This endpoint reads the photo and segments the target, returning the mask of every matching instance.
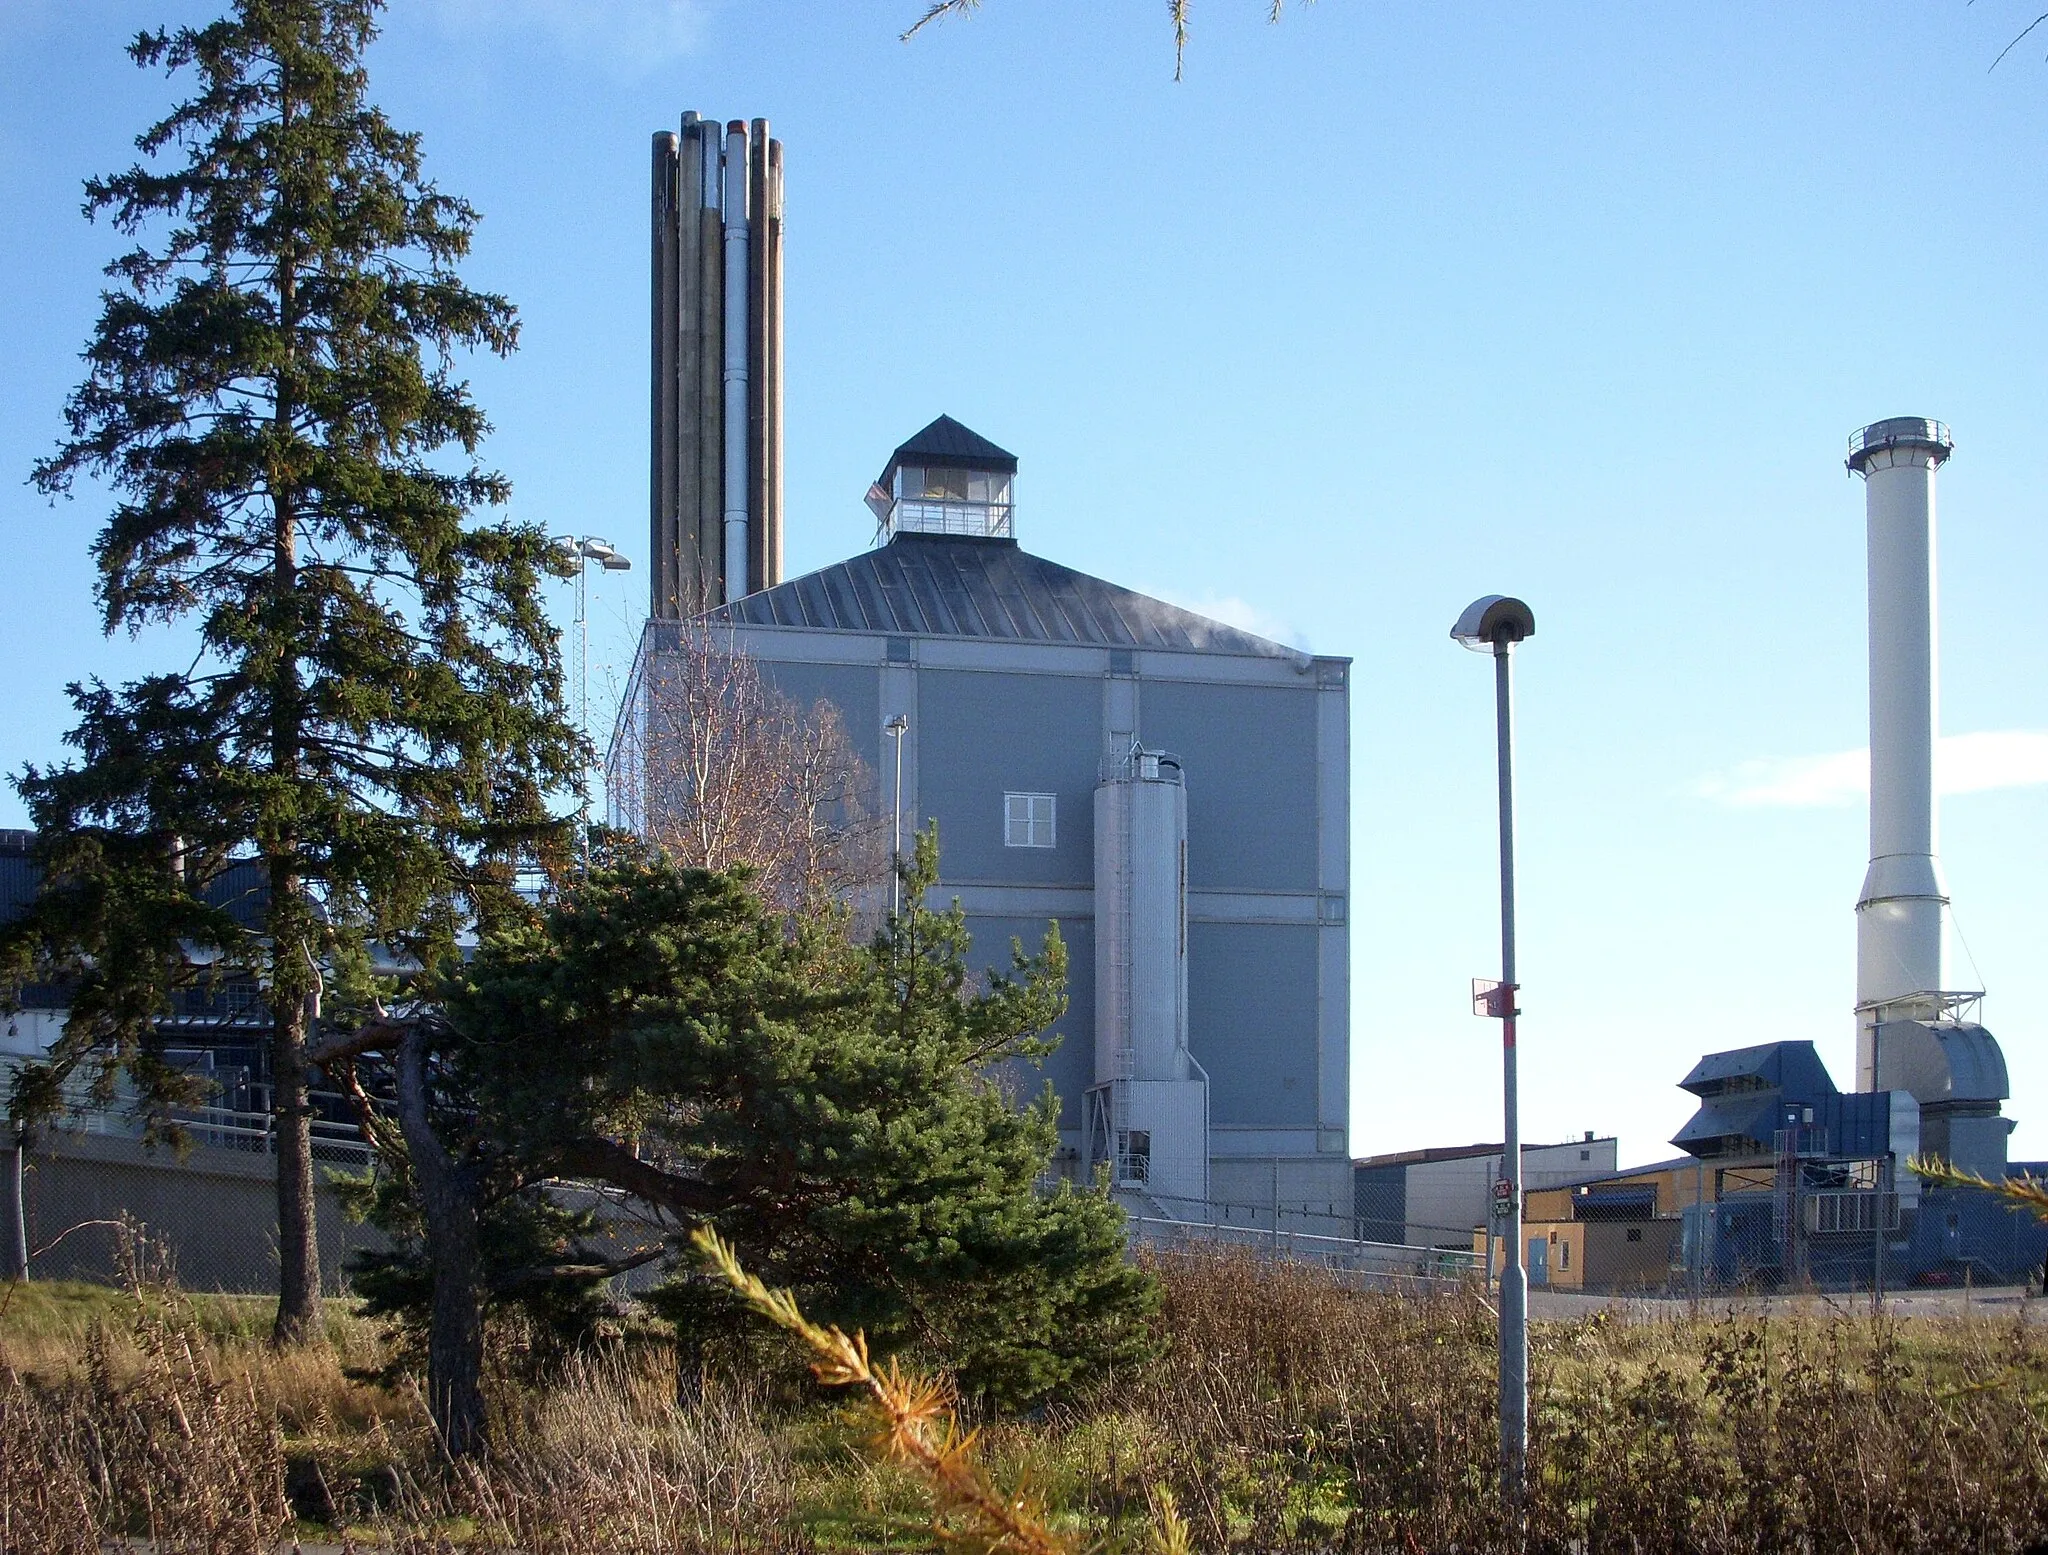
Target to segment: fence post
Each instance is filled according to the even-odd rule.
[[[7,1218],[5,1242],[6,1266],[0,1273],[7,1281],[27,1283],[29,1276],[25,1199],[25,1160],[27,1136],[27,1124],[15,1123],[13,1130],[13,1140],[9,1154],[8,1179],[5,1195]]]

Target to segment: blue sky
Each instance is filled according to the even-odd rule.
[[[838,560],[870,539],[861,493],[892,445],[943,409],[1020,454],[1019,536],[1038,553],[1325,652],[1354,656],[1354,1150],[1498,1138],[1495,1027],[1468,1014],[1467,981],[1496,965],[1488,670],[1444,635],[1475,594],[1519,592],[1541,623],[1521,662],[1525,1137],[1618,1131],[1625,1160],[1657,1159],[1691,1108],[1674,1083],[1701,1051],[1776,1038],[1813,1037],[1841,1082],[1852,1074],[1853,905],[1866,853],[1855,753],[1864,739],[1861,489],[1840,466],[1847,432],[1895,413],[1949,420],[1959,451],[1942,478],[1943,729],[1958,736],[1941,846],[1963,936],[1950,983],[1980,987],[2013,1072],[2016,1157],[2048,1157],[2048,1013],[2022,989],[2044,972],[2041,880],[2048,877],[2048,686],[2037,610],[2048,562],[2038,434],[2048,403],[2048,40],[1990,64],[2034,12],[2013,2],[1448,5],[1327,0],[1266,26],[1263,0],[1202,4],[1180,85],[1160,4],[1003,0],[900,44],[918,0],[397,0],[371,62],[377,98],[424,135],[431,172],[486,213],[469,277],[520,304],[525,349],[473,371],[520,514],[645,552],[647,137],[688,109],[770,119],[788,149],[788,546],[792,572]],[[213,14],[187,0],[0,0],[0,473],[13,607],[0,615],[0,766],[56,756],[70,677],[131,674],[171,656],[171,641],[102,638],[89,597],[93,495],[51,508],[22,482],[55,437],[115,235],[78,219],[80,180],[118,167],[174,89],[119,53],[137,27]],[[593,583],[596,677],[628,655],[645,576]]]

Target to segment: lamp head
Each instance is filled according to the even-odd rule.
[[[1452,628],[1450,635],[1470,650],[1492,653],[1498,645],[1518,643],[1534,635],[1535,627],[1533,612],[1522,600],[1510,596],[1488,595],[1476,600],[1466,608]]]
[[[893,735],[899,736],[907,731],[909,724],[907,716],[899,712],[890,718],[885,725],[886,731]]]

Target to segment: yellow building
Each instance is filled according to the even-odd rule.
[[[1768,1191],[1772,1183],[1771,1164],[1711,1167],[1687,1157],[1525,1192],[1523,1260],[1532,1286],[1576,1290],[1663,1289],[1680,1257],[1683,1213],[1696,1203],[1715,1203],[1723,1194]],[[1485,1228],[1475,1226],[1471,1245],[1476,1253],[1487,1254],[1489,1238]],[[1492,1236],[1491,1267],[1501,1267],[1506,1255],[1502,1238]]]

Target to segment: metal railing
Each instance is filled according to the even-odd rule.
[[[182,1107],[173,1109],[173,1117],[196,1142],[221,1148],[273,1155],[276,1149],[276,1116],[271,1113],[212,1107]],[[357,1124],[314,1115],[309,1121],[313,1159],[317,1161],[366,1167],[375,1153]],[[322,1093],[315,1093],[316,1099],[329,1099]]]
[[[1009,537],[1012,533],[1012,503],[949,499],[901,498],[892,504],[885,526],[891,533],[902,531],[976,537]]]
[[[1132,1216],[1126,1221],[1133,1244],[1164,1250],[1230,1246],[1351,1276],[1354,1282],[1370,1287],[1443,1289],[1483,1278],[1482,1258],[1471,1252],[1371,1242],[1302,1232]]]
[[[1934,420],[1916,417],[1900,417],[1874,423],[1855,432],[1848,438],[1848,457],[1853,462],[1858,456],[1879,448],[1901,445],[1934,447],[1945,453],[1953,447],[1953,438],[1947,424]]]
[[[266,1110],[197,1105],[173,1107],[168,1116],[197,1144],[252,1153],[276,1153],[276,1115]],[[79,1135],[135,1138],[143,1133],[143,1123],[135,1114],[133,1092],[117,1093],[111,1100],[96,1100],[84,1078],[74,1075],[64,1083],[61,1093],[62,1108],[52,1126],[60,1131]],[[316,1112],[309,1122],[314,1160],[337,1164],[367,1166],[374,1152],[355,1122],[325,1117]],[[22,1060],[0,1057],[0,1094],[11,1090],[12,1077]],[[315,1091],[311,1100],[339,1111],[349,1103],[338,1093]],[[248,1090],[266,1092],[267,1085],[249,1085]]]

